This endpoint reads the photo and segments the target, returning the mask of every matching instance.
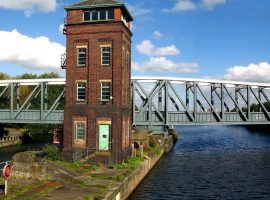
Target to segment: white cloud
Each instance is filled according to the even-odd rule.
[[[155,57],[150,57],[150,59],[146,61],[140,63],[138,62],[132,62],[132,69],[136,71],[143,72],[165,72],[184,73],[197,73],[198,71],[198,64],[196,63],[176,63],[170,60],[165,57],[161,57],[153,58]]]
[[[62,35],[63,34],[64,24],[60,24],[59,27],[59,31]]]
[[[38,69],[60,69],[60,62],[61,54],[65,52],[65,47],[58,43],[51,42],[48,38],[43,36],[35,38],[29,37],[20,33],[16,30],[12,30],[11,32],[5,31],[0,31],[0,61],[6,62],[14,64],[20,65],[25,68]]]
[[[150,40],[145,40],[136,46],[138,52],[142,54],[144,54],[150,56],[167,56],[178,55],[180,54],[180,50],[175,47],[177,46],[173,45],[167,46],[166,47],[156,48],[152,43]]]
[[[165,12],[170,12],[170,11],[174,12],[183,11],[188,11],[197,9],[197,5],[191,1],[189,0],[180,0],[170,9],[164,9]]]
[[[270,83],[270,75],[269,77],[270,71],[270,64],[266,62],[262,62],[258,64],[250,64],[247,66],[235,66],[230,68],[226,70],[226,75],[225,73],[224,79],[230,80],[241,81],[261,82],[266,82]]]
[[[204,7],[208,9],[212,9],[216,6],[221,5],[226,3],[226,0],[203,0],[203,3],[202,3]]]
[[[153,10],[147,8],[143,8],[142,5],[142,4],[133,5],[129,4],[126,4],[133,17],[137,17],[135,18],[139,19],[147,17],[152,14]]]
[[[30,16],[33,13],[37,11],[48,13],[46,12],[52,12],[56,10],[56,6],[57,6],[56,0],[0,0],[0,8],[15,10],[22,10],[24,11],[26,16]]]
[[[158,31],[155,31],[154,30],[153,35],[155,39],[159,39],[163,38],[163,34],[162,33]]]
[[[226,3],[226,0],[201,0],[201,2],[200,2],[193,0],[178,0],[174,5],[172,8],[167,9],[163,9],[164,12],[182,12],[195,10],[199,9],[204,10],[211,10],[215,8],[216,6],[221,5]]]

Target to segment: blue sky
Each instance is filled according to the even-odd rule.
[[[133,15],[135,20],[132,27],[133,36],[132,41],[132,75],[141,76],[163,76],[186,77],[225,79],[264,82],[270,82],[270,0],[264,0],[145,0],[126,0],[125,2]],[[50,71],[64,72],[60,67],[60,55],[65,49],[65,36],[60,32],[59,27],[63,22],[64,13],[62,0],[22,0],[17,3],[7,0],[0,0],[0,71],[14,76],[25,72],[40,73]],[[80,0],[66,0],[66,4],[71,4]]]

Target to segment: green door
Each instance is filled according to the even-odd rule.
[[[110,138],[110,126],[108,125],[99,125],[99,150],[105,150],[103,151],[109,150],[110,146],[109,144]]]

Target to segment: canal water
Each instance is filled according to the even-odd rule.
[[[180,139],[173,150],[161,160],[129,199],[132,200],[157,200],[214,199],[270,199],[270,135],[264,135],[240,126],[183,126],[176,129],[180,132]]]
[[[25,145],[21,145],[15,146],[10,147],[0,148],[0,163],[2,162],[9,161],[11,160],[13,155],[19,152],[26,151],[36,150],[40,150],[41,149],[43,144],[29,144]]]

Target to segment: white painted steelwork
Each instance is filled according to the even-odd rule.
[[[254,86],[261,87],[270,88],[270,82],[269,84],[267,83],[249,82],[237,81],[224,80],[212,79],[206,79],[190,78],[186,78],[168,77],[164,77],[138,76],[132,76],[132,80],[136,80],[144,82],[152,82],[160,80],[166,80],[170,81],[174,83],[181,83],[196,82],[200,83],[217,84],[224,84],[228,86],[237,85],[242,86],[240,85],[249,86]]]
[[[227,86],[234,85],[240,85],[238,86],[245,85],[261,87],[270,88],[270,83],[247,82],[239,81],[222,80],[214,79],[208,79],[188,78],[167,77],[137,76],[132,76],[131,80],[136,80],[144,82],[152,82],[160,80],[166,80],[170,81],[174,83],[181,83],[194,82],[210,84],[226,84]],[[37,85],[41,83],[46,83],[49,85],[62,85],[66,84],[66,79],[64,78],[56,78],[54,79],[24,79],[4,80],[0,80],[0,86],[6,86],[11,83],[16,83],[22,85]]]

